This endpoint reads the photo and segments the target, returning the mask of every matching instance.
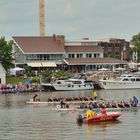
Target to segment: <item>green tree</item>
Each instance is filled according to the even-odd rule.
[[[47,82],[51,82],[53,78],[54,79],[56,79],[59,78],[57,79],[62,78],[66,78],[72,76],[72,74],[70,72],[66,71],[61,71],[55,72],[45,71],[41,73],[42,77],[42,82],[45,82],[43,83]]]
[[[0,40],[0,61],[5,69],[6,71],[15,65],[12,63],[14,59],[12,57],[12,42],[9,41],[8,43],[5,39],[5,37],[1,37]]]
[[[131,41],[130,42],[131,45],[133,46],[132,51],[134,51],[138,53],[138,62],[140,62],[140,33],[138,33],[138,34],[133,36]]]

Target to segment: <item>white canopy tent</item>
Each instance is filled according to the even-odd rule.
[[[25,69],[24,68],[16,67],[12,69],[10,69],[10,75],[16,75],[18,73],[16,72],[25,71]]]
[[[99,71],[110,71],[110,69],[106,68],[102,67],[104,68],[99,69]]]
[[[131,63],[128,63],[129,68],[134,69],[136,69],[138,67],[138,63],[133,62],[129,62]]]
[[[125,69],[126,68],[119,67],[114,69],[117,71],[124,71]]]

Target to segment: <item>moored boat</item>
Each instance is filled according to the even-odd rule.
[[[80,115],[79,114],[78,118],[76,118],[77,123],[83,123],[81,122],[87,123],[102,122],[110,121],[114,121],[118,119],[118,117],[119,117],[123,114],[120,112],[108,112],[108,113],[104,115],[102,114],[97,115],[89,118],[85,118]]]
[[[85,90],[94,89],[94,86],[92,81],[83,79],[74,78],[70,78],[68,79],[61,80],[57,80],[51,85],[53,86],[55,90],[60,91],[64,91],[79,90]]]
[[[140,87],[140,77],[138,77],[130,75],[122,75],[121,77],[117,77],[116,79],[99,80],[99,85],[100,83],[101,88],[106,89],[139,89]]]

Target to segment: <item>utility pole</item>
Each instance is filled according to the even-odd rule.
[[[45,36],[45,0],[39,0],[39,22],[40,32],[40,36]]]

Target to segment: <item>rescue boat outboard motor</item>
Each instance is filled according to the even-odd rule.
[[[83,119],[82,115],[78,115],[77,121],[80,125],[81,124],[83,123]]]

